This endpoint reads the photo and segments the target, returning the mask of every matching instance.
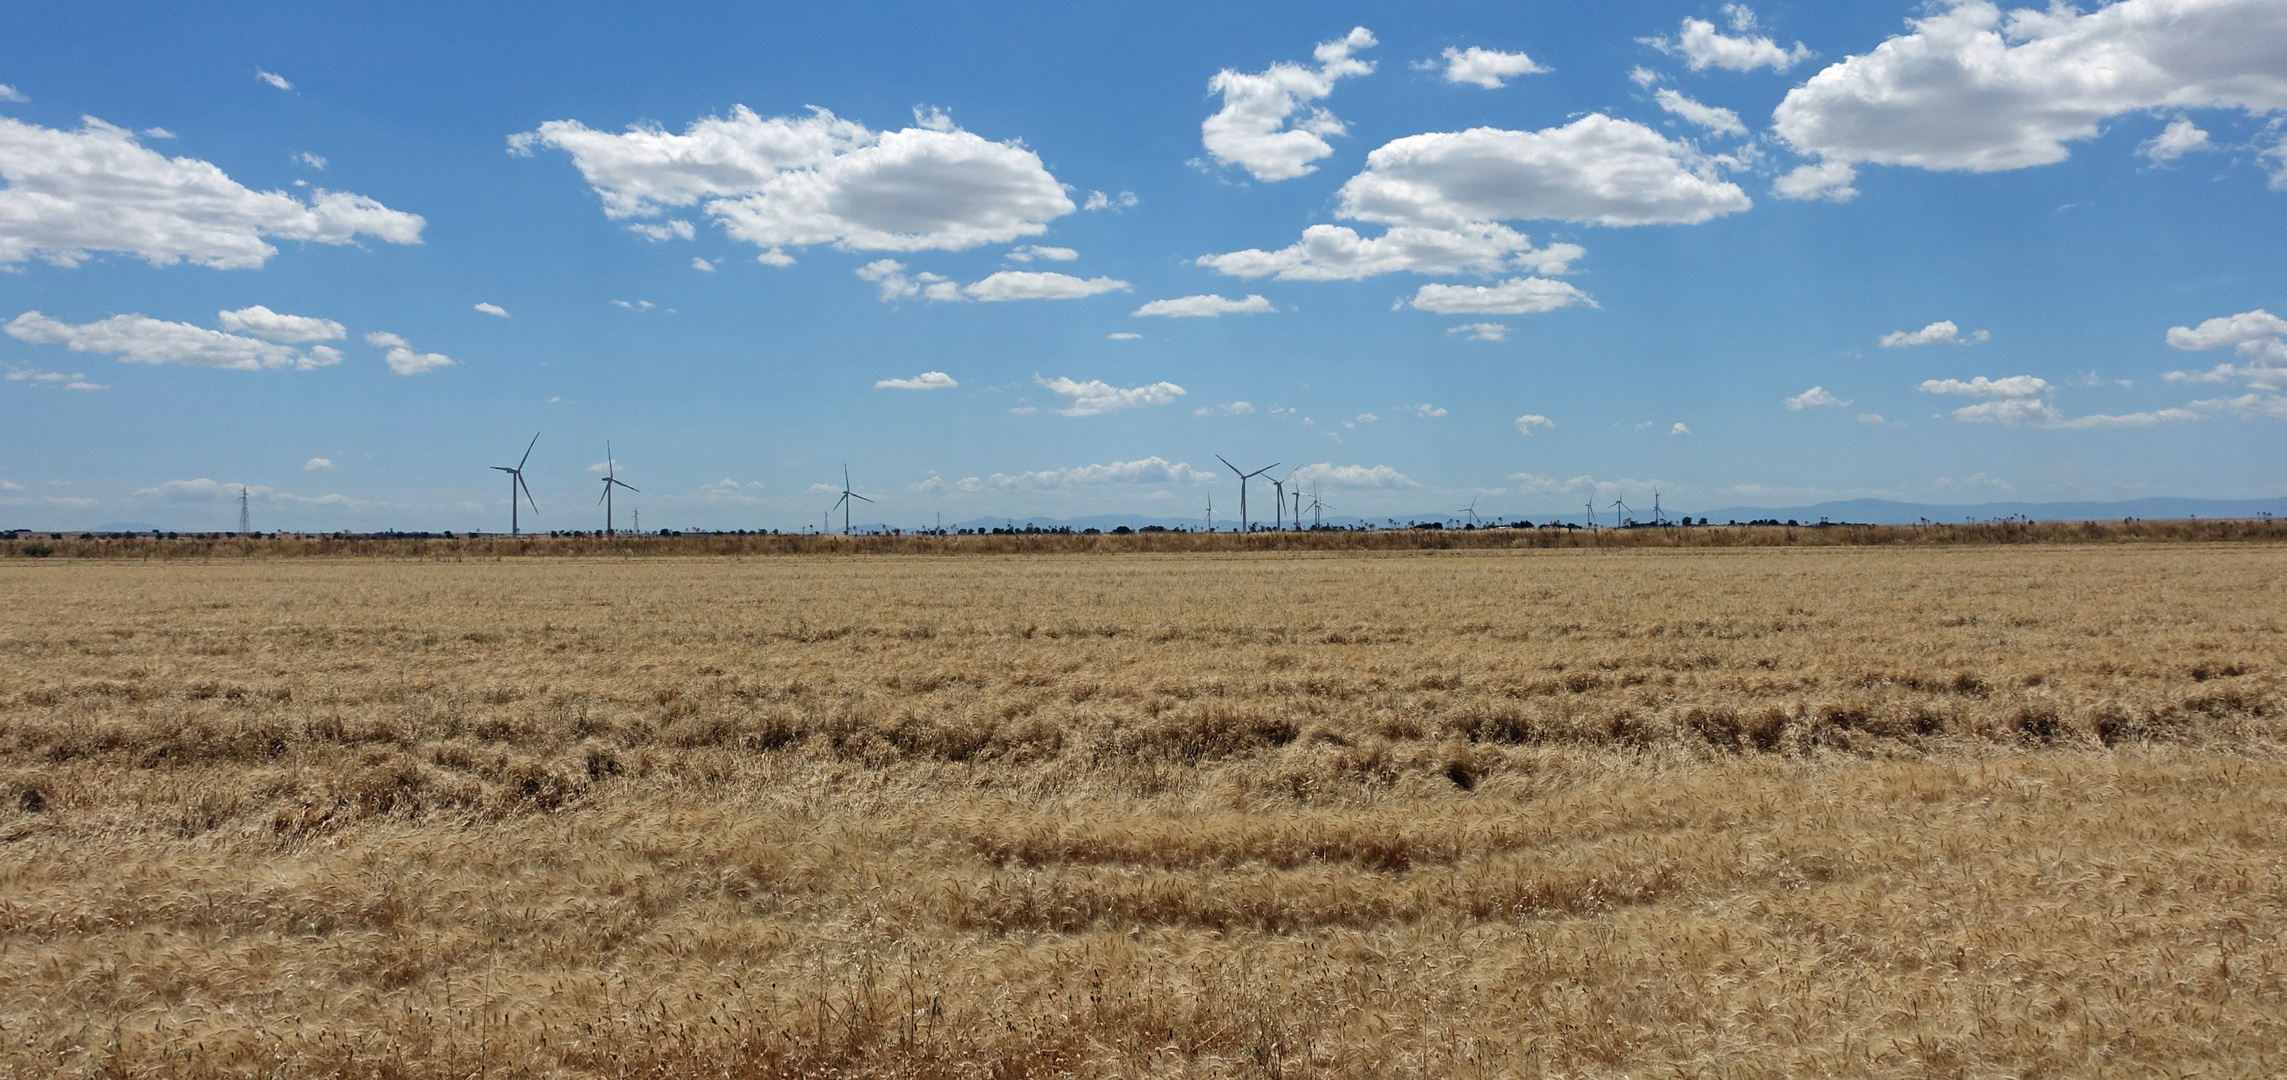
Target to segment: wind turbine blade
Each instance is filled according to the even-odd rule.
[[[520,471],[528,460],[533,447],[536,443],[539,433],[536,434],[528,445],[526,453],[520,461],[518,468]]]
[[[515,475],[517,485],[522,491],[536,513],[537,511],[536,499],[534,500],[525,481],[521,472],[519,470]]]
[[[492,468],[498,471],[508,472],[513,474],[518,472],[518,470],[510,467],[494,466]]]
[[[1219,454],[1216,454],[1218,460],[1223,462],[1226,466],[1230,468],[1236,473],[1240,472],[1240,470],[1229,462]]]
[[[850,494],[845,491],[835,504],[832,505],[831,509],[840,509],[848,500]]]
[[[870,498],[860,495],[854,492],[848,492],[849,497],[855,498],[861,501],[872,502]]]

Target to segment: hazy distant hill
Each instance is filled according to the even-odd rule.
[[[1912,524],[1924,519],[1954,523],[2020,516],[2041,520],[2115,520],[2125,518],[2160,520],[2191,518],[2254,518],[2266,513],[2287,516],[2287,499],[2257,500],[2215,500],[2166,497],[2114,502],[1999,502],[1969,505],[1924,504],[1872,499],[1847,500],[1784,508],[1737,507],[1691,512],[1718,522],[1775,518],[1814,522],[1823,517],[1833,520],[1878,524]]]

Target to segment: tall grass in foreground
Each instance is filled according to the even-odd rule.
[[[2273,1075],[2287,1046],[2287,755],[2281,755],[2285,550],[2266,544],[1446,553],[1365,558],[1221,557],[6,563],[0,585],[23,617],[0,629],[0,1076],[1334,1076]]]

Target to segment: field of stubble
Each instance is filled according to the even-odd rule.
[[[2109,547],[1192,556],[5,563],[0,582],[0,1076],[278,1077],[1243,1076],[2279,1076],[2287,1065],[2287,548],[2158,544]]]

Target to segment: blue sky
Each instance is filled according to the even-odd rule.
[[[2287,5],[2249,0],[2134,0],[2024,12],[1978,4],[822,5],[812,12],[688,5],[9,5],[0,23],[0,526],[233,528],[242,484],[264,528],[506,528],[505,465],[537,430],[526,528],[590,529],[607,439],[649,527],[797,528],[816,525],[846,465],[882,521],[908,526],[994,515],[1227,514],[1238,488],[1216,459],[1295,470],[1343,512],[1544,515],[1660,489],[1669,508],[1783,505],[1868,496],[1935,502],[2287,495],[2287,299],[2279,251],[2287,230]]]

